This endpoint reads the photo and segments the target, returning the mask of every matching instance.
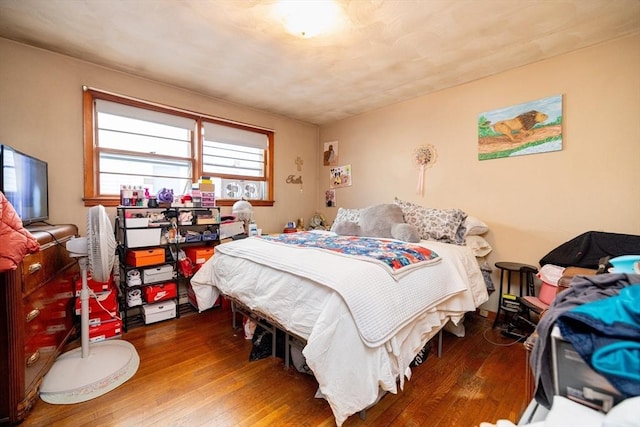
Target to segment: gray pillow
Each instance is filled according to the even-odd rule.
[[[381,204],[368,207],[361,210],[360,215],[359,223],[362,231],[361,235],[367,237],[392,238],[392,234],[391,229],[394,224],[404,223],[403,213],[401,207],[395,204]]]
[[[416,227],[409,224],[403,223],[398,224],[394,224],[392,227],[391,232],[393,238],[399,240],[412,243],[417,243],[421,240],[419,231]]]
[[[357,223],[349,221],[341,221],[343,222],[334,223],[333,231],[338,235],[355,236],[360,236],[361,231],[361,227]]]

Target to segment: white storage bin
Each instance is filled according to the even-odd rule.
[[[158,226],[158,228],[140,229],[126,229],[127,247],[130,248],[143,247],[148,246],[159,245],[161,236],[161,230]]]
[[[173,266],[168,264],[156,267],[143,270],[143,283],[146,284],[156,283],[173,279]]]
[[[149,218],[143,217],[145,218],[125,218],[125,226],[128,227],[147,227],[149,224]]]
[[[143,307],[143,316],[145,324],[148,324],[164,320],[176,318],[176,305],[175,300],[170,300],[152,304],[148,304]]]
[[[229,238],[236,235],[244,233],[244,223],[240,221],[235,222],[220,224],[220,240],[224,239]]]

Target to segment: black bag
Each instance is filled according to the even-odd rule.
[[[410,364],[409,366],[411,367],[415,367],[420,365],[426,361],[431,351],[432,347],[432,342],[430,339],[425,345],[418,353]]]
[[[624,255],[635,255],[640,254],[640,236],[633,235],[603,232],[589,231],[578,236],[562,244],[551,251],[540,260],[540,265],[551,264],[563,267],[570,267],[568,266],[594,269],[598,269],[600,260],[607,257],[612,258]]]
[[[272,333],[261,326],[257,324],[252,340],[253,344],[249,359],[250,361],[254,361],[269,357],[272,355]],[[276,329],[276,357],[284,358],[285,335],[283,331]]]

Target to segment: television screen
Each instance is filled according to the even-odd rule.
[[[47,220],[49,216],[48,195],[48,163],[20,152],[7,145],[0,145],[0,156],[2,171],[0,178],[0,189],[15,209],[25,226],[34,222]]]

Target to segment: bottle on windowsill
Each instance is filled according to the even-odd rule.
[[[257,225],[254,221],[251,221],[250,225],[249,223],[249,231],[248,235],[251,236],[257,236],[258,234],[258,230]]]

